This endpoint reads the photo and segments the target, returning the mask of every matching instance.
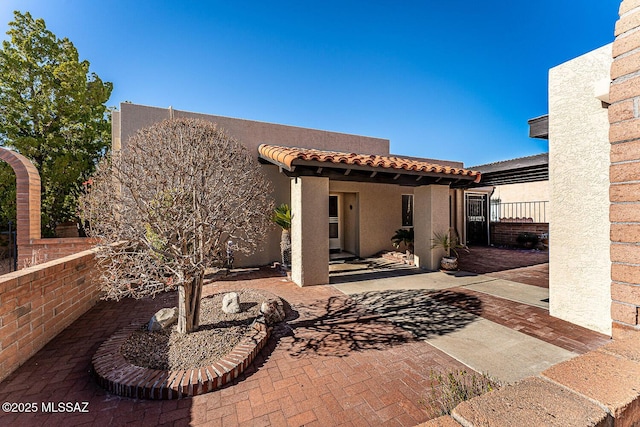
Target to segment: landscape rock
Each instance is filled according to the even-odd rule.
[[[159,331],[167,328],[176,322],[178,318],[178,310],[176,306],[172,308],[164,308],[155,313],[148,323],[148,331]]]
[[[240,305],[239,296],[237,292],[232,292],[224,295],[222,302],[222,309],[225,313],[230,314],[240,313]]]
[[[262,302],[260,311],[263,315],[265,320],[268,325],[272,325],[283,321],[285,317],[284,309],[281,302],[273,300]]]

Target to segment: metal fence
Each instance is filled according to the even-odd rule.
[[[508,202],[504,203],[499,200],[491,200],[491,222],[538,223],[547,223],[547,213],[548,201],[518,202]]]
[[[17,270],[17,254],[16,231],[13,223],[9,221],[7,230],[0,232],[0,275]]]

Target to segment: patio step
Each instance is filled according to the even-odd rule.
[[[382,258],[390,261],[407,264],[408,265],[414,265],[413,255],[409,255],[399,252],[393,251],[391,252],[385,252],[381,254]]]

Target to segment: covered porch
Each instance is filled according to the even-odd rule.
[[[292,219],[291,236],[292,241],[291,268],[293,281],[300,286],[305,286],[329,283],[329,263],[331,250],[346,251],[358,256],[367,257],[389,247],[393,231],[400,228],[414,228],[414,259],[416,266],[425,269],[436,269],[443,251],[430,249],[434,232],[443,233],[450,229],[450,189],[480,181],[480,173],[464,169],[457,163],[445,162],[444,166],[427,159],[419,159],[337,152],[262,144],[258,149],[261,163],[276,165],[280,172],[288,177],[290,182]]]

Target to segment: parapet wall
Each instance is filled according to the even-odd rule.
[[[18,251],[18,269],[24,268],[40,264],[91,249],[95,246],[96,239],[75,237],[76,238],[54,238],[32,239],[29,244],[20,245]]]

